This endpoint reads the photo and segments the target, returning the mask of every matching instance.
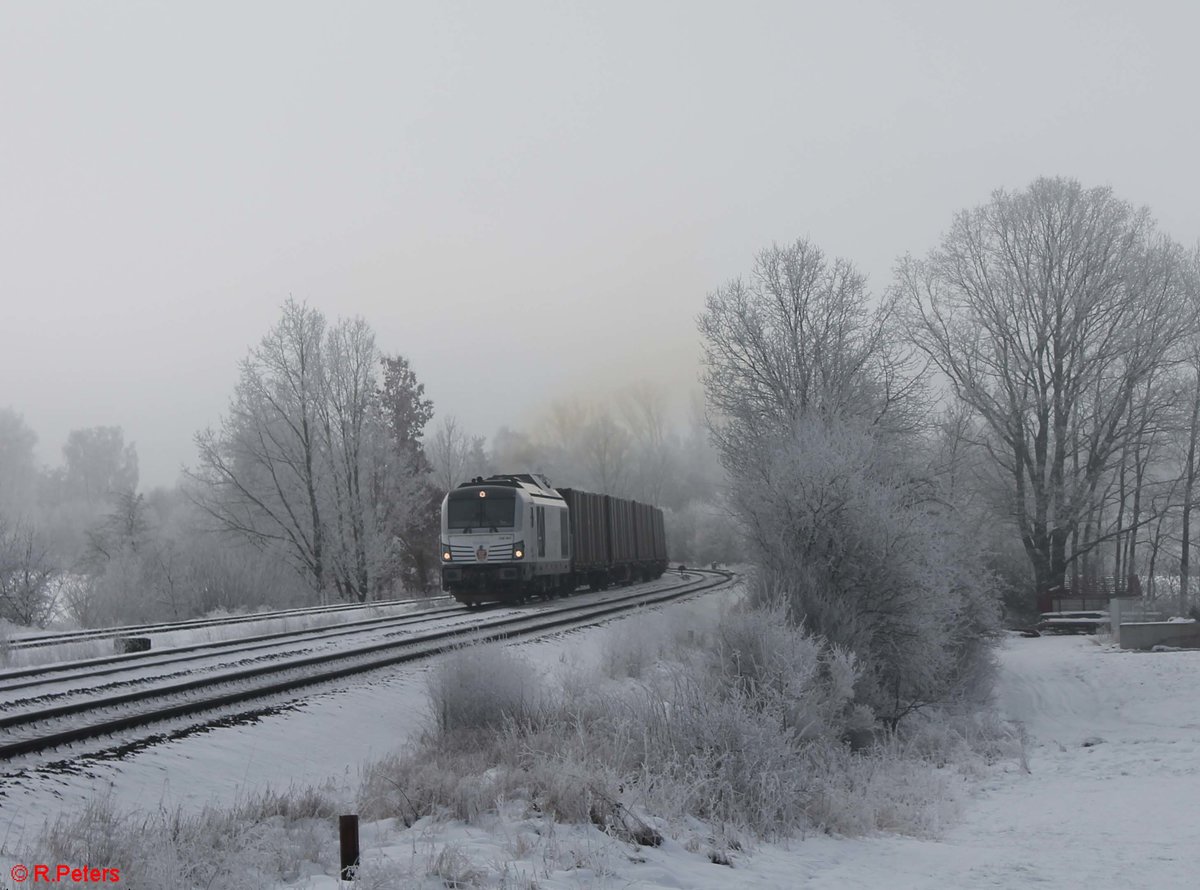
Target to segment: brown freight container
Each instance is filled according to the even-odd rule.
[[[614,567],[628,565],[635,560],[632,501],[610,496],[604,496],[608,524],[610,565]]]
[[[653,508],[646,504],[635,502],[633,504],[635,525],[635,555],[639,563],[645,565],[654,559],[654,534],[652,522],[652,514]]]
[[[666,542],[662,510],[656,507],[630,500],[573,489],[558,489],[569,508],[573,569],[576,573],[615,572],[615,577],[620,578],[631,568],[646,569],[661,572],[667,564]]]
[[[570,532],[574,571],[583,572],[606,568],[609,563],[609,548],[604,497],[584,491],[560,488],[559,492],[567,502],[569,512]]]
[[[654,558],[656,562],[660,563],[662,568],[665,569],[668,557],[665,534],[664,518],[662,510],[658,508],[653,508],[654,540]]]

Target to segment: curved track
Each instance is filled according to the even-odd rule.
[[[300,688],[396,664],[426,658],[459,645],[534,635],[591,624],[627,611],[688,596],[727,584],[733,575],[723,572],[693,572],[686,580],[649,590],[629,589],[586,601],[553,601],[533,609],[472,613],[469,627],[457,626],[404,635],[401,639],[381,640],[334,652],[285,656],[260,664],[215,671],[199,677],[128,691],[102,694],[60,704],[43,704],[45,696],[27,698],[31,708],[0,716],[0,760],[162,721],[189,717],[244,702],[274,698]]]

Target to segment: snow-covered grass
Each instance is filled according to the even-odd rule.
[[[685,608],[671,608],[613,624],[593,658],[550,672],[501,646],[467,647],[429,671],[429,708],[424,730],[409,747],[364,769],[357,791],[333,787],[258,795],[233,807],[122,813],[103,801],[51,827],[27,861],[77,861],[121,867],[125,887],[337,887],[335,813],[359,812],[366,856],[355,887],[501,887],[624,886],[627,869],[729,864],[773,840],[886,833],[935,838],[954,821],[971,783],[997,758],[1019,759],[1019,745],[1010,729],[996,720],[919,714],[909,735],[884,737],[866,750],[852,752],[842,737],[865,718],[850,700],[854,664],[845,656],[787,628],[780,615],[768,612],[730,612],[717,621],[702,622]]]
[[[41,844],[25,861],[73,863],[120,869],[122,886],[136,890],[152,890],[220,887],[224,890],[250,890],[337,869],[336,802],[321,791],[309,788],[281,794],[267,792],[227,809],[205,808],[196,813],[162,809],[144,813],[119,813],[107,798],[96,799],[77,816],[60,819],[48,827]]]
[[[964,786],[961,767],[1001,756],[1019,757],[1019,738],[1001,722],[922,716],[913,736],[886,736],[868,751],[853,753],[842,738],[869,718],[852,703],[853,660],[788,627],[778,611],[731,612],[719,623],[683,638],[649,620],[613,636],[603,648],[600,669],[568,671],[557,685],[537,683],[530,667],[503,648],[476,648],[444,663],[432,682],[432,724],[417,748],[376,765],[367,775],[359,808],[367,818],[397,817],[410,824],[430,815],[471,822],[495,810],[497,801],[525,800],[532,810],[568,823],[598,822],[608,827],[614,810],[679,824],[700,819],[719,837],[772,839],[817,831],[848,835],[887,831],[934,836],[953,815]]]

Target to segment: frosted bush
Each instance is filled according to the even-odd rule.
[[[294,881],[307,871],[322,873],[334,868],[333,851],[337,850],[335,825],[331,817],[339,808],[320,791],[309,790],[278,794],[268,792],[229,809],[205,808],[196,813],[162,810],[139,814],[117,812],[106,797],[95,800],[76,816],[63,818],[50,826],[30,861],[80,862],[99,868],[119,868],[121,886],[139,890],[151,890],[220,887],[232,890],[255,890],[282,880]]]
[[[716,633],[715,670],[724,685],[766,706],[778,707],[788,727],[803,738],[826,738],[840,736],[845,729],[853,700],[857,674],[853,655],[825,644],[801,631],[787,621],[786,609],[778,602],[762,608],[732,610],[722,622]]]
[[[790,432],[759,440],[744,464],[752,468],[734,489],[737,508],[750,528],[761,568],[751,587],[754,601],[765,604],[783,602],[791,621],[855,655],[858,674],[855,696],[893,726],[913,709],[935,702],[986,697],[990,681],[990,636],[998,621],[993,578],[982,568],[983,560],[954,517],[940,502],[934,487],[869,430],[848,421],[825,418],[801,420]]]
[[[436,664],[429,675],[428,688],[433,733],[443,743],[453,743],[459,737],[469,738],[478,733],[497,731],[507,723],[531,719],[537,708],[541,692],[534,670],[528,663],[503,646],[481,645],[458,650]]]

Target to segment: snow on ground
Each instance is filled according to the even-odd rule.
[[[552,826],[517,811],[476,826],[422,822],[408,830],[389,821],[363,826],[364,874],[355,886],[319,874],[285,886],[330,890],[337,887],[443,887],[456,876],[488,886],[555,888],[939,888],[1174,888],[1200,885],[1200,761],[1200,652],[1128,653],[1083,637],[1010,638],[1002,644],[998,707],[1029,733],[1026,763],[1003,763],[982,777],[959,822],[935,840],[888,836],[854,839],[818,836],[736,852],[732,867],[710,863],[701,835],[677,825],[663,848],[633,848],[589,826]],[[125,761],[91,764],[85,773],[0,779],[0,840],[9,851],[59,812],[76,810],[93,794],[110,794],[121,810],[230,803],[259,789],[326,784],[353,793],[361,764],[384,754],[421,726],[425,711],[424,671],[408,668],[384,672],[311,697],[300,709],[267,717],[255,725],[222,729],[145,750]],[[596,643],[592,632],[573,632],[548,641],[520,644],[524,653],[549,673]]]
[[[278,791],[320,785],[351,800],[358,785],[360,768],[400,748],[404,740],[424,727],[427,715],[426,677],[429,663],[394,667],[347,679],[309,693],[297,707],[264,716],[256,723],[218,728],[181,739],[152,746],[119,761],[86,759],[70,771],[21,770],[21,762],[0,763],[0,847],[12,850],[62,814],[80,810],[87,801],[99,795],[108,796],[118,809],[197,809],[204,805],[229,806],[268,788]],[[512,643],[544,672],[552,672],[566,660],[593,656],[601,635],[585,628],[544,639]],[[716,612],[727,594],[705,597],[701,608]],[[620,619],[634,625],[640,618]]]
[[[670,840],[661,849],[633,848],[607,837],[593,827],[547,827],[515,816],[482,826],[420,824],[404,831],[386,823],[365,827],[365,858],[371,865],[361,886],[442,886],[454,876],[504,875],[494,886],[553,888],[609,887],[668,888],[974,888],[1174,888],[1200,885],[1200,763],[1200,652],[1127,653],[1082,637],[1007,638],[1001,651],[1002,671],[998,703],[1004,714],[1023,723],[1029,733],[1028,764],[1003,763],[982,780],[961,821],[935,840],[885,836],[861,839],[811,837],[781,845],[765,845],[735,856],[733,868],[710,863],[704,851]],[[332,889],[339,886],[335,878],[316,876],[303,886]],[[419,883],[412,876],[441,874]]]

